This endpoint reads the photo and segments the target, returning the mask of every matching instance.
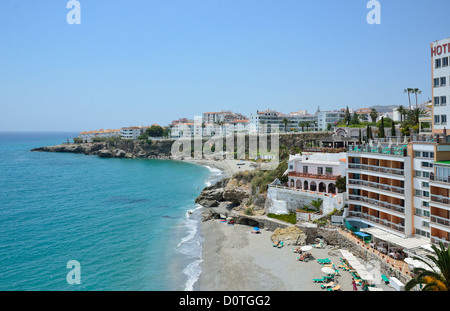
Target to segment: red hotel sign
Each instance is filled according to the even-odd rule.
[[[437,55],[441,55],[442,53],[447,54],[445,53],[450,52],[450,43],[446,44],[440,45],[431,48],[431,56],[433,57]]]

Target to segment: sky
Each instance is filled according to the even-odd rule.
[[[77,131],[112,128],[134,125],[168,124],[179,118],[192,118],[208,111],[232,110],[246,115],[270,108],[285,113],[302,110],[314,113],[319,105],[321,110],[333,110],[348,107],[354,109],[379,105],[408,105],[408,97],[402,92],[406,88],[420,88],[419,103],[431,99],[431,42],[450,37],[450,2],[446,0],[381,0],[381,24],[367,24],[368,0],[325,0],[321,1],[291,0],[79,0],[81,24],[68,24],[66,17],[70,10],[66,7],[68,0],[0,0],[0,131]]]

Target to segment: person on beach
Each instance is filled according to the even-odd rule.
[[[357,286],[354,278],[352,278],[352,281],[353,291],[357,291]]]

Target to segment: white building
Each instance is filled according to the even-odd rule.
[[[120,129],[120,135],[122,139],[131,139],[136,140],[147,128],[148,127],[138,126],[132,126],[128,127],[124,127]]]
[[[433,133],[442,133],[443,129],[447,127],[447,123],[450,113],[449,108],[450,102],[450,68],[449,64],[450,52],[450,38],[439,40],[432,43],[431,44],[432,74],[432,96],[433,104],[432,108],[433,120]]]
[[[99,129],[101,130],[84,131],[79,134],[78,138],[79,138],[83,140],[83,142],[92,142],[94,138],[98,138],[96,137],[102,138],[119,137],[120,135],[120,130],[116,129],[115,130],[109,129],[105,130],[103,129]]]
[[[289,187],[291,188],[315,192],[330,194],[337,194],[336,181],[341,175],[345,177],[345,161],[346,157],[345,153],[313,153],[309,154],[290,156],[288,167]]]

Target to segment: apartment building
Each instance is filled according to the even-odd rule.
[[[409,137],[409,142],[390,147],[385,145],[380,147],[360,146],[351,146],[347,155],[347,186],[349,213],[347,219],[360,228],[370,228],[374,227],[404,238],[414,237],[423,239],[435,245],[441,241],[448,247],[450,236],[450,146],[445,137],[435,135],[424,139],[419,135]]]
[[[407,145],[402,144],[387,146],[372,146],[368,145],[350,146],[347,155],[347,186],[349,215],[348,220],[354,223],[358,228],[376,227],[403,237],[411,236],[413,229],[412,216],[411,199],[408,191],[412,189],[411,164],[410,157],[407,152]]]

